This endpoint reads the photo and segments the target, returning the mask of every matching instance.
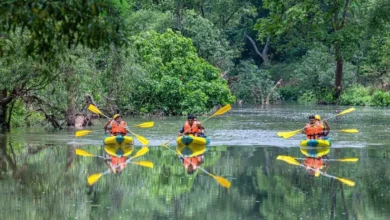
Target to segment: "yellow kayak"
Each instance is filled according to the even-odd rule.
[[[133,138],[129,136],[125,136],[120,135],[116,136],[111,136],[104,139],[104,143],[105,145],[120,144],[124,144],[129,145],[133,144]]]
[[[104,148],[105,152],[110,155],[117,157],[128,156],[132,153],[134,149],[132,145],[118,145],[114,144],[116,145],[105,145]]]
[[[192,143],[188,145],[178,144],[178,145],[176,149],[177,153],[185,157],[192,157],[197,156],[202,154],[206,151],[207,147],[205,144],[194,144]]]
[[[330,146],[326,147],[300,147],[300,149],[301,153],[308,157],[321,157],[328,154],[330,151]]]
[[[200,145],[206,145],[210,144],[210,140],[207,136],[206,138],[202,137],[196,137],[192,135],[185,135],[183,136],[179,136],[176,141],[178,145],[187,145],[191,144]]]
[[[319,147],[327,147],[331,146],[331,141],[328,137],[328,139],[319,140],[315,139],[303,140],[300,142],[300,146],[304,146]]]

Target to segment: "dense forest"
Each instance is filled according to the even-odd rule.
[[[306,103],[385,106],[390,106],[390,13],[390,2],[386,0],[308,0],[214,0],[88,0],[82,1],[10,0],[0,2],[0,127],[8,129],[12,126],[29,126],[46,121],[50,127],[59,129],[64,126],[75,126],[80,115],[83,124],[88,123],[87,104],[94,103],[111,116],[119,110],[123,114],[164,115],[180,115],[190,113],[206,113],[214,107],[231,103],[264,105],[288,100]]]

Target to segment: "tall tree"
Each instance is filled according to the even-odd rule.
[[[263,39],[270,35],[278,42],[279,50],[289,50],[292,48],[300,48],[307,50],[312,42],[319,42],[324,43],[327,47],[333,51],[335,63],[335,71],[334,96],[336,99],[340,97],[342,89],[343,70],[345,57],[351,56],[355,50],[351,49],[355,47],[363,30],[361,20],[356,16],[362,14],[360,6],[368,1],[364,0],[350,2],[350,0],[337,0],[315,1],[296,0],[288,1],[265,0],[263,7],[269,11],[269,17],[259,19],[255,27],[259,34],[259,38]]]

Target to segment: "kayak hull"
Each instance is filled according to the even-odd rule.
[[[178,145],[187,145],[191,144],[200,145],[208,145],[210,144],[210,140],[207,136],[206,138],[201,137],[197,137],[190,135],[189,136],[185,135],[186,136],[182,136],[178,137],[176,141]]]
[[[300,147],[300,149],[301,153],[308,157],[321,157],[327,155],[330,151],[330,146],[326,147],[313,147],[307,146],[309,147]]]
[[[327,147],[331,146],[331,140],[329,139],[320,140],[314,139],[311,139],[307,140],[303,140],[300,142],[300,146],[304,146],[317,147]]]
[[[110,155],[113,156],[117,157],[130,156],[134,149],[135,148],[131,145],[120,145],[114,144],[116,145],[105,145],[104,148],[105,152]]]
[[[104,143],[105,145],[122,144],[130,145],[133,144],[133,138],[129,136],[125,136],[119,135],[117,136],[111,136],[104,139]]]
[[[188,145],[180,144],[177,145],[176,152],[180,155],[181,155],[185,157],[192,157],[204,154],[207,150],[207,146],[204,144],[196,144],[192,143]]]

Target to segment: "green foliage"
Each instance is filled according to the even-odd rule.
[[[231,95],[226,82],[220,75],[219,70],[198,57],[196,50],[192,44],[191,40],[169,30],[163,34],[159,34],[155,32],[146,32],[132,38],[133,45],[137,53],[137,61],[147,73],[146,78],[140,79],[139,83],[135,92],[131,94],[135,99],[135,104],[138,109],[144,108],[147,112],[162,111],[168,114],[183,114],[191,112],[196,113],[206,112],[214,106],[219,104],[223,105],[234,102],[235,97]]]
[[[364,87],[360,85],[353,85],[345,90],[341,97],[341,104],[348,105],[370,105],[372,101],[372,98],[371,93],[369,88]]]
[[[377,106],[384,107],[388,107],[390,104],[390,92],[378,91],[374,92],[374,93],[372,97],[372,105]]]
[[[33,126],[39,123],[43,120],[44,120],[44,116],[39,112],[33,110],[24,105],[23,101],[21,99],[17,99],[13,104],[12,114],[11,123],[11,127]]]
[[[126,24],[132,30],[131,34],[134,35],[138,34],[145,31],[155,31],[161,33],[165,32],[166,29],[173,27],[172,15],[168,12],[165,12],[167,13],[157,11],[141,9],[131,14],[127,20],[126,19]]]
[[[100,0],[80,1],[76,0],[64,1],[58,1],[35,0],[27,2],[23,0],[11,0],[0,2],[0,32],[5,33],[15,33],[20,28],[29,32],[29,37],[31,40],[25,47],[25,51],[31,55],[45,55],[47,59],[56,54],[56,42],[63,42],[67,44],[69,48],[72,45],[82,44],[94,48],[111,43],[120,44],[126,41],[123,18],[120,15],[121,11],[116,0]]]
[[[192,39],[193,43],[197,50],[200,57],[204,58],[207,61],[213,65],[223,70],[228,70],[233,68],[233,58],[237,57],[238,51],[230,48],[229,43],[220,31],[214,27],[212,22],[198,15],[196,15],[194,11],[187,11],[187,12],[183,21],[183,27],[182,31],[183,35]]]
[[[282,99],[288,101],[297,101],[300,93],[300,88],[297,86],[293,86],[289,85],[291,86],[285,86],[278,89],[278,93],[280,94],[281,98]]]
[[[299,95],[298,102],[300,103],[309,104],[313,104],[318,102],[317,95],[310,91],[303,93],[300,97]]]
[[[238,81],[234,84],[232,89],[234,94],[236,95],[238,99],[242,99],[245,103],[256,104],[264,104],[268,101],[276,100],[280,96],[272,89],[276,83],[271,80],[271,76],[268,70],[260,69],[251,61],[242,61],[238,66],[235,71],[239,77]],[[266,100],[269,96],[270,100]]]
[[[332,61],[332,57],[329,53],[325,51],[325,48],[319,45],[317,48],[309,51],[296,66],[294,73],[295,80],[302,91],[306,91],[308,93],[301,98],[306,101],[310,100],[313,101],[312,96],[319,101],[324,102],[332,102],[331,94],[333,89],[334,75],[334,64]],[[352,83],[356,82],[355,72],[355,67],[349,63],[345,63],[343,72],[344,76],[344,84],[343,84],[345,88],[349,87]]]

